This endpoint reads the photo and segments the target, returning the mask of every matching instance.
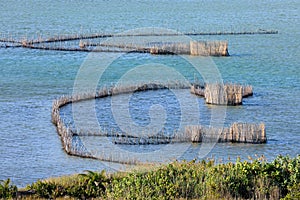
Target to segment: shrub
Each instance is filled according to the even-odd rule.
[[[98,172],[87,171],[83,174],[77,175],[66,183],[51,181],[38,181],[30,186],[35,190],[37,195],[44,198],[54,198],[62,196],[69,196],[81,199],[99,198],[118,199],[222,199],[276,199],[285,198],[286,200],[295,199],[299,199],[300,193],[300,156],[293,158],[279,156],[272,162],[266,162],[258,159],[250,162],[237,160],[235,163],[230,162],[225,164],[221,164],[215,165],[214,160],[196,162],[195,160],[188,162],[176,162],[145,172],[138,171],[106,176],[104,171]]]
[[[58,184],[51,182],[43,181],[39,180],[35,183],[33,183],[30,187],[29,185],[29,189],[34,191],[37,196],[44,198],[50,199],[58,197],[63,196],[66,194],[64,187]]]
[[[80,194],[80,197],[88,198],[95,197],[101,197],[104,193],[106,189],[106,185],[108,180],[106,177],[105,172],[103,169],[100,173],[96,172],[89,171],[87,170],[85,174],[80,174],[79,177],[81,177],[78,186],[72,187],[71,186],[70,191],[76,192],[74,194],[70,194],[75,197],[76,197]],[[81,192],[81,195],[80,193],[78,192]]]
[[[1,180],[0,183],[0,199],[4,198],[7,199],[16,197],[17,193],[17,188],[16,186],[11,184],[10,179],[6,179],[8,180]]]

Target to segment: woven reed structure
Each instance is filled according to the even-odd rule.
[[[135,44],[134,43],[128,44],[123,44],[119,43],[109,44],[100,41],[109,38],[113,39],[114,38],[131,38],[130,41],[134,38],[143,37],[156,37],[160,39],[152,42],[157,43],[162,40],[162,37],[192,36],[209,35],[231,35],[278,34],[278,31],[261,29],[257,31],[240,31],[234,32],[230,31],[204,32],[188,32],[184,33],[174,32],[151,32],[114,34],[108,33],[64,34],[60,34],[49,36],[43,36],[40,34],[31,36],[25,35],[27,36],[14,35],[10,33],[0,33],[0,48],[26,48],[43,50],[66,51],[97,52],[126,52],[131,51],[143,53],[160,54],[185,54],[197,56],[229,56],[228,49],[228,41],[191,41],[188,43],[182,43],[178,42],[159,44],[161,45]],[[80,45],[74,46],[74,42]]]
[[[106,133],[108,132],[92,133],[82,132],[74,130],[66,125],[60,115],[60,108],[70,103],[74,103],[80,101],[98,98],[104,98],[109,96],[122,94],[130,92],[152,90],[156,90],[169,88],[178,89],[187,89],[191,87],[190,83],[177,82],[161,83],[151,83],[114,87],[105,87],[94,93],[88,93],[71,96],[63,96],[53,102],[52,113],[51,112],[52,121],[56,128],[61,140],[63,148],[68,154],[86,158],[91,158],[100,160],[125,164],[138,164],[137,160],[130,160],[130,158],[121,158],[118,156],[114,156],[102,154],[100,155],[95,155],[88,151],[80,140],[80,136],[89,136],[110,137],[112,142],[119,145],[156,145],[183,142],[193,142],[197,143],[206,142],[229,142],[252,143],[265,143],[267,140],[265,126],[264,124],[233,123],[230,127],[220,128],[208,127],[199,125],[195,126],[186,126],[184,132],[176,132],[171,135],[165,135],[162,133],[155,133],[155,135],[147,136],[143,135],[139,136],[133,135],[129,133]],[[199,90],[204,90],[203,87],[198,87]],[[247,91],[245,89],[241,91]]]
[[[155,47],[150,47],[150,53],[153,54],[183,54],[197,56],[229,56],[228,49],[228,42],[226,41],[190,41],[190,43],[169,43],[153,46]]]
[[[218,56],[229,56],[228,49],[228,42],[226,41],[191,41],[190,44],[190,55],[197,56],[211,56],[209,55]]]
[[[191,87],[191,93],[195,94],[196,95],[204,97],[207,104],[222,105],[241,105],[242,103],[243,98],[248,97],[253,95],[253,90],[252,86],[248,85],[242,86],[244,85],[236,84],[230,84],[212,83],[208,83],[210,84],[205,84],[205,86],[193,85]]]
[[[215,141],[220,142],[226,142],[249,143],[266,143],[267,141],[265,126],[263,123],[259,124],[240,123],[234,122],[229,128],[227,127],[222,128],[206,127],[198,125],[199,126],[190,126],[186,127],[185,134],[186,132],[186,138],[190,139],[191,142],[199,143],[204,141],[207,142],[211,141],[211,142]]]

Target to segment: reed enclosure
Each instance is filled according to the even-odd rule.
[[[197,142],[195,143],[204,142],[226,142],[249,143],[266,143],[267,140],[266,135],[265,125],[263,123],[259,124],[239,123],[235,122],[229,127],[218,128],[210,127],[206,127],[198,125],[199,126],[190,126],[186,127],[185,133],[186,137],[190,139],[191,142]]]
[[[209,55],[218,56],[229,56],[228,49],[228,42],[226,41],[201,41],[203,42],[197,41],[191,41],[190,44],[190,55],[197,56],[201,55],[202,56],[211,56]]]
[[[206,86],[195,85],[195,84],[191,86],[191,93],[195,94],[196,95],[204,97],[207,104],[224,105],[241,105],[242,103],[243,98],[248,97],[253,95],[253,89],[251,85],[247,85],[233,84],[211,83],[208,83],[204,85]]]
[[[269,34],[278,34],[278,31],[274,30],[259,30],[255,31],[227,31],[205,32],[187,32],[183,33],[177,32],[165,32],[157,33],[153,32],[149,33],[150,32],[140,33],[125,33],[121,34],[105,33],[86,33],[64,34],[50,35],[39,33],[35,35],[30,36],[13,33],[0,33],[0,42],[13,43],[20,43],[23,41],[27,41],[28,44],[41,43],[47,43],[67,41],[74,40],[93,39],[98,38],[124,37],[145,36],[178,36],[185,35],[189,36],[206,35],[246,35]]]
[[[262,143],[266,143],[267,140],[266,135],[265,125],[263,123],[259,124],[241,123],[235,122],[229,127],[224,127],[220,128],[197,125],[191,126],[186,126],[184,132],[175,132],[171,135],[161,133],[154,135],[150,133],[139,137],[131,135],[127,133],[116,133],[111,136],[115,144],[130,145],[154,145],[184,142],[200,143],[203,142],[207,143],[214,142],[223,142],[246,143],[250,143],[255,144]]]
[[[54,100],[51,114],[52,122],[56,127],[57,132],[60,137],[62,144],[63,148],[67,154],[81,157],[88,158],[98,159],[104,161],[115,162],[125,164],[137,164],[137,161],[129,158],[121,158],[117,155],[110,155],[109,152],[103,154],[99,156],[94,154],[86,149],[82,143],[79,136],[89,135],[106,136],[110,137],[118,135],[116,133],[109,133],[105,132],[97,133],[88,133],[86,134],[79,131],[73,130],[65,124],[63,120],[60,115],[60,108],[70,103],[97,98],[102,98],[110,96],[115,95],[138,91],[152,90],[165,89],[167,88],[172,89],[186,89],[190,87],[190,84],[186,82],[174,81],[164,83],[158,82],[146,83],[142,83],[135,85],[126,85],[115,87],[105,87],[95,92],[79,94],[71,96],[62,96],[61,98]],[[114,143],[118,143],[116,139]]]
[[[155,32],[114,34],[109,33],[63,34],[43,36],[41,34],[30,36],[23,36],[11,34],[0,33],[0,48],[24,48],[45,50],[66,51],[98,52],[127,52],[131,51],[143,53],[160,54],[185,54],[197,56],[229,56],[228,49],[228,42],[224,41],[190,41],[190,43],[182,43],[178,42],[168,43],[163,43],[159,44],[162,38],[160,37],[181,36],[218,35],[230,35],[253,34],[277,34],[279,31],[267,30],[259,30],[257,31],[248,31],[234,32],[230,31],[208,32],[188,32],[184,33],[172,32]],[[140,37],[155,37],[157,41],[153,41],[154,44],[146,44],[128,43],[124,44],[120,43],[107,43],[102,41],[108,38],[126,38],[124,37],[132,38],[128,40]]]
[[[71,96],[63,96],[53,102],[51,117],[59,135],[64,149],[69,154],[87,158],[91,158],[100,160],[125,164],[138,164],[138,161],[130,158],[122,158],[118,155],[110,152],[102,152],[102,154],[96,154],[87,150],[81,141],[79,136],[89,136],[110,137],[112,143],[120,145],[153,145],[168,144],[180,142],[194,142],[198,143],[203,142],[230,142],[253,143],[264,143],[267,141],[265,128],[264,124],[233,123],[230,127],[221,128],[207,127],[199,125],[195,126],[186,126],[184,131],[180,132],[175,132],[171,135],[162,133],[163,132],[155,133],[141,134],[141,136],[137,136],[129,133],[111,132],[91,132],[79,130],[75,130],[67,125],[60,116],[60,108],[67,104],[85,100],[108,97],[109,96],[140,91],[166,89],[183,89],[196,88],[204,94],[208,84],[204,86],[196,86],[186,82],[175,81],[171,82],[157,82],[141,83],[134,85],[129,85],[104,87],[97,91],[88,93],[78,94]],[[253,91],[248,86],[243,88],[236,86],[238,91],[248,95]]]

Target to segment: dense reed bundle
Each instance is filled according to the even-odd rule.
[[[262,123],[258,125],[256,124],[236,123],[235,123],[231,125],[230,129],[230,133],[232,136],[232,141],[235,142],[255,143],[265,143],[267,139],[266,140],[266,136],[265,125]]]
[[[158,45],[150,47],[150,53],[153,54],[188,54],[189,56],[190,52],[190,45],[185,43],[163,43]]]
[[[191,41],[190,44],[190,55],[199,56],[229,56],[228,49],[228,42],[226,41]]]
[[[231,125],[230,128],[219,128],[199,126],[190,126],[186,127],[185,132],[186,136],[190,139],[191,142],[197,142],[195,143],[204,142],[227,142],[250,143],[266,143],[267,139],[266,137],[265,126],[263,123],[259,124],[239,123],[236,122]]]
[[[224,105],[241,105],[244,97],[252,96],[253,94],[253,90],[252,86],[247,85],[243,86],[239,84],[230,84],[212,83],[208,83],[210,84],[205,84],[205,86],[193,85],[191,87],[191,93],[192,93],[196,95],[204,97],[207,104]]]
[[[203,127],[199,125],[195,126],[189,126],[185,127],[185,131],[186,139],[190,140],[191,142],[195,142],[197,143],[202,142],[203,132]]]

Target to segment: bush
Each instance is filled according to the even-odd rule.
[[[56,183],[55,181],[38,181],[29,186],[28,189],[33,190],[38,197],[46,198],[51,199],[64,196],[69,196],[77,198],[84,199],[96,197],[101,197],[105,191],[105,187],[107,179],[103,170],[101,173],[89,171],[85,171],[87,173],[78,175],[71,183],[65,184]]]
[[[79,197],[80,194],[80,197],[88,198],[95,197],[100,197],[104,194],[106,187],[107,179],[105,173],[105,171],[104,170],[99,173],[98,172],[86,171],[86,173],[85,174],[81,174],[79,175],[81,178],[77,186],[73,187],[70,187],[69,191],[76,192],[74,193],[70,193],[71,196],[78,197]]]
[[[66,193],[65,188],[60,185],[59,185],[55,183],[43,181],[40,180],[35,183],[32,184],[29,188],[29,189],[34,191],[36,195],[43,198],[52,199],[57,197],[64,196]]]
[[[286,200],[299,198],[300,194],[300,156],[294,158],[279,156],[273,161],[269,163],[258,159],[250,162],[237,160],[235,163],[230,162],[225,164],[221,164],[215,165],[214,160],[197,162],[193,160],[189,162],[176,162],[145,172],[138,171],[134,172],[119,174],[114,174],[110,176],[106,176],[104,170],[100,173],[96,172],[88,171],[84,174],[76,176],[72,181],[65,184],[53,181],[39,181],[31,185],[38,196],[46,198],[54,198],[62,196],[69,196],[81,199],[93,198],[98,197],[112,199],[178,199],[182,198],[189,199],[275,199],[286,198]]]
[[[8,199],[16,197],[17,193],[17,188],[16,186],[11,184],[10,181],[10,179],[6,179],[8,180],[1,180],[0,183],[0,199]]]
[[[285,200],[289,200],[300,199],[300,183],[299,183],[288,187],[289,192],[288,193],[284,199]]]

